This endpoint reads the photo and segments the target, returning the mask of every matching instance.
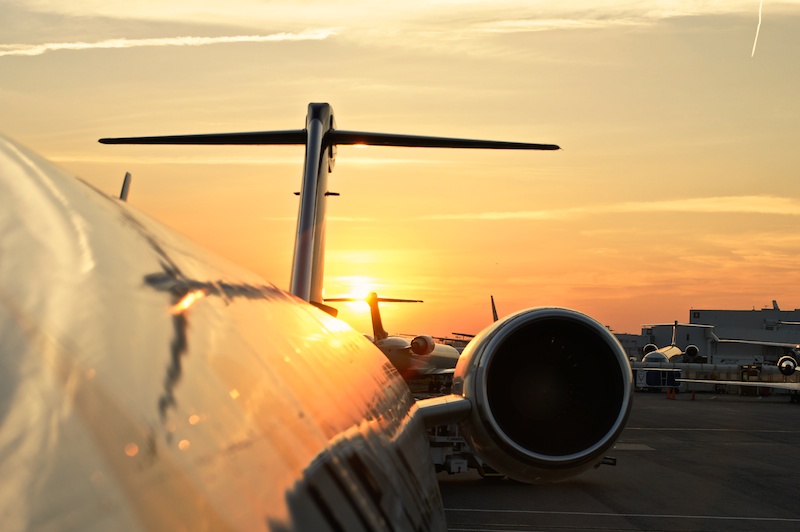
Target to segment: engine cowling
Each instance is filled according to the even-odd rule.
[[[793,375],[797,367],[797,361],[792,357],[787,355],[780,358],[778,361],[777,365],[781,374],[788,376]]]
[[[435,347],[435,343],[432,337],[425,335],[421,335],[412,339],[410,345],[412,352],[418,355],[429,355],[434,351]]]
[[[686,347],[684,351],[686,355],[689,359],[690,361],[696,359],[699,355],[699,348],[695,345],[691,344]]]
[[[626,354],[616,338],[598,322],[579,312],[561,308],[538,308],[519,312],[493,324],[478,335],[462,353],[454,373],[453,392],[469,399],[472,405],[469,415],[461,424],[461,430],[471,447],[489,466],[511,478],[525,482],[550,482],[565,479],[600,463],[623,429],[632,403],[633,378]]]

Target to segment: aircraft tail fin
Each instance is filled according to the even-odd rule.
[[[678,321],[676,320],[673,325],[672,338],[671,345],[675,347],[677,340],[677,335]]]
[[[495,302],[492,295],[490,295],[491,304],[493,321],[496,322],[499,320],[497,310],[495,304]]]
[[[388,337],[388,332],[384,329],[379,308],[379,302],[393,302],[416,303],[422,303],[422,300],[418,300],[391,298],[378,297],[377,293],[371,292],[364,299],[348,297],[340,298],[325,298],[325,302],[347,302],[366,301],[370,307],[374,338],[375,341],[382,340]]]
[[[332,107],[326,103],[309,103],[305,129],[186,135],[103,138],[99,141],[104,144],[215,145],[305,145],[306,149],[290,285],[290,292],[307,301],[320,304],[322,300],[327,189],[327,176],[334,168],[337,145],[353,145],[358,144],[384,146],[447,148],[533,150],[559,150],[559,146],[552,144],[509,142],[455,138],[337,130]]]

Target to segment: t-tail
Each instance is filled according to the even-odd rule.
[[[379,302],[395,302],[422,303],[422,300],[416,300],[378,297],[377,292],[371,292],[364,299],[347,297],[339,298],[325,298],[325,302],[350,302],[365,301],[368,303],[371,313],[371,317],[374,339],[375,342],[386,339],[389,335],[383,326],[379,306]]]
[[[322,303],[323,270],[324,266],[327,178],[334,168],[337,145],[368,145],[414,147],[533,150],[559,150],[559,145],[509,142],[338,130],[336,126],[332,107],[326,103],[311,103],[308,107],[305,129],[273,131],[189,135],[112,138],[104,138],[99,141],[105,144],[169,144],[192,145],[305,145],[306,149],[290,285],[290,291],[297,296],[329,312],[336,312]]]

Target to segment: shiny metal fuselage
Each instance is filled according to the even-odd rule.
[[[446,525],[423,426],[408,387],[376,346],[342,322],[240,268],[210,254],[122,202],[110,198],[66,174],[16,144],[0,137],[0,478],[0,515],[5,529],[155,530],[249,529],[442,529]]]

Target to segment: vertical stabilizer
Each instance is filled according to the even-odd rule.
[[[375,292],[371,292],[367,297],[366,300],[370,308],[372,325],[373,325],[373,329],[374,341],[384,340],[388,337],[388,333],[385,330],[382,324],[382,319],[380,314],[379,305],[380,300]]]
[[[328,174],[332,168],[333,149],[323,142],[329,131],[336,127],[332,107],[326,103],[311,103],[308,107],[306,123],[306,151],[300,195],[295,244],[290,284],[290,291],[302,299],[321,304],[324,272],[325,231],[326,223],[327,182]]]
[[[498,314],[496,309],[495,302],[492,295],[490,295],[491,304],[492,312],[493,322],[497,322],[499,318],[498,319]]]

